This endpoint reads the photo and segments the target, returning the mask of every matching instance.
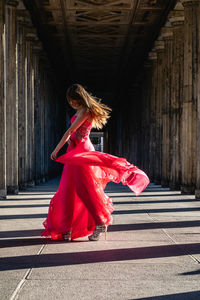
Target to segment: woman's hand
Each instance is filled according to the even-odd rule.
[[[54,150],[51,154],[51,156],[50,156],[52,160],[55,160],[57,156],[57,152],[59,152]]]

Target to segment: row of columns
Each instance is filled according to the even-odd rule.
[[[184,0],[178,1],[174,9],[169,13],[167,21],[155,43],[145,62],[140,83],[140,98],[142,99],[141,116],[142,124],[139,132],[143,141],[140,149],[142,154],[141,165],[147,172],[153,181],[164,186],[169,186],[172,190],[179,189],[184,193],[196,193],[196,198],[200,199],[200,88],[200,0]],[[146,159],[146,151],[149,151],[149,160]]]
[[[32,24],[29,13],[25,8],[21,1],[7,0],[0,0],[0,197],[5,198],[8,193],[18,193],[19,189],[24,188],[44,181],[55,172],[58,167],[55,163],[50,160],[50,154],[54,148],[59,136],[59,130],[62,126],[59,125],[59,94],[56,93],[56,83],[46,55],[43,49],[42,45],[37,36],[36,31]]]

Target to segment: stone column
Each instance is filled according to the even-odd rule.
[[[39,88],[40,94],[40,127],[41,131],[40,138],[40,149],[41,161],[40,170],[41,178],[41,182],[45,182],[45,158],[44,160],[45,154],[44,146],[45,136],[45,86],[45,78],[43,60],[43,54],[40,54],[39,63],[39,68],[40,84]]]
[[[33,56],[32,49],[34,41],[36,41],[36,35],[35,31],[31,26],[30,28],[26,28],[26,53],[27,67],[26,65],[27,70],[26,74],[27,96],[27,108],[28,130],[28,141],[27,139],[28,157],[27,163],[28,171],[28,181],[27,185],[30,186],[34,186],[35,184],[34,180],[35,176],[35,168],[34,137],[34,75],[33,60]]]
[[[19,188],[22,189],[26,187],[27,181],[26,159],[28,154],[27,149],[27,127],[28,129],[27,120],[27,100],[25,88],[25,70],[26,72],[25,64],[26,60],[25,37],[25,27],[27,23],[26,18],[27,20],[27,14],[28,12],[24,9],[17,9],[17,24],[18,22],[17,31],[17,60],[18,70],[17,74],[18,80],[18,150],[19,148],[18,164]]]
[[[153,51],[149,53],[149,59],[151,60],[152,64],[152,73],[151,82],[150,109],[149,113],[150,115],[150,139],[149,150],[150,154],[149,159],[149,175],[151,180],[154,181],[155,179],[155,170],[156,152],[155,154],[156,148],[156,98],[157,92],[156,94],[157,86],[157,52]]]
[[[7,191],[6,188],[6,100],[4,90],[4,75],[5,77],[4,68],[5,45],[5,35],[4,28],[5,18],[4,13],[5,9],[3,1],[0,1],[0,199],[6,198]]]
[[[146,60],[143,67],[142,72],[143,76],[142,81],[141,83],[142,87],[141,111],[141,126],[142,130],[141,134],[142,142],[141,149],[141,153],[142,157],[141,166],[143,170],[150,174],[150,167],[149,169],[150,163],[150,150],[149,152],[150,146],[150,111],[151,99],[152,77],[152,61],[148,60]]]
[[[170,146],[171,151],[170,168],[170,187],[172,190],[176,190],[180,189],[181,179],[181,153],[180,155],[181,147],[181,133],[180,135],[181,127],[181,116],[183,97],[183,67],[184,31],[184,26],[183,28],[184,20],[184,13],[182,5],[178,3],[175,8],[172,12],[169,19],[173,27],[173,53],[172,76],[172,82],[171,105],[170,111],[171,119]]]
[[[6,25],[5,29],[6,45],[6,61],[5,65],[6,79],[6,118],[7,116],[6,125],[6,163],[7,189],[8,193],[18,193],[18,100],[16,86],[16,28],[16,9],[18,1],[11,0],[7,0],[5,8],[5,21]]]
[[[157,40],[154,45],[154,48],[157,54],[157,82],[156,103],[156,113],[155,117],[156,121],[156,140],[155,151],[156,155],[155,166],[155,183],[160,184],[161,184],[162,174],[162,101],[163,97],[162,92],[164,88],[163,87],[164,83],[162,77],[163,79],[163,72],[164,52],[164,41],[162,40]]]
[[[172,28],[171,28],[169,23],[168,22],[168,26],[162,28],[161,33],[165,45],[164,56],[164,60],[165,60],[164,64],[165,72],[164,71],[165,76],[163,79],[165,85],[164,94],[163,92],[162,111],[163,128],[162,139],[162,178],[161,183],[163,187],[165,187],[169,185],[170,172],[170,166],[171,168],[169,156],[170,158],[170,115],[171,93],[171,85],[172,79],[171,81],[172,61],[172,47],[173,43],[172,41],[173,37]]]
[[[197,130],[196,126],[197,122],[197,79],[198,57],[198,53],[197,49],[199,32],[199,7],[200,3],[199,0],[183,0],[182,3],[184,7],[185,18],[184,27],[184,92],[182,112],[181,129],[181,151],[182,173],[182,178],[181,189],[182,193],[195,193],[196,179],[197,170],[196,168],[197,146]]]
[[[137,155],[138,147],[138,143],[136,135],[138,134],[138,126],[136,109],[138,113],[138,109],[137,106],[138,100],[139,90],[139,86],[134,81],[128,88],[126,96],[130,100],[128,104],[127,111],[128,115],[127,120],[128,124],[128,130],[127,130],[129,135],[127,138],[129,139],[128,144],[129,149],[128,154],[128,156],[126,153],[127,160],[133,163],[133,164],[137,164],[136,160],[138,159]],[[112,143],[111,153],[115,154],[115,148],[116,148],[119,141],[119,140],[116,135],[117,131],[116,133],[115,127],[119,120],[119,116],[117,116],[117,109],[115,108],[114,107],[112,116],[112,120],[110,120],[112,127],[110,131],[110,139],[111,139],[110,143]]]
[[[49,60],[47,63],[46,73],[47,87],[46,101],[45,104],[47,108],[45,112],[45,125],[47,129],[46,132],[45,142],[47,147],[45,151],[46,151],[45,156],[46,174],[45,176],[47,180],[51,177],[52,172],[52,168],[54,165],[50,157],[53,147],[53,136],[55,133],[58,126],[62,128],[56,121],[56,106],[55,99],[59,99],[59,93],[55,93],[55,82],[53,70],[50,67]],[[67,120],[63,118],[65,124],[67,124]]]
[[[44,75],[44,150],[44,174],[45,182],[48,178],[48,166],[49,162],[48,149],[48,144],[49,140],[48,133],[49,115],[49,109],[48,105],[49,97],[49,89],[48,82],[49,84],[48,67],[48,60],[43,57]]]
[[[135,165],[141,166],[141,100],[140,102],[141,96],[141,82],[140,84],[138,79],[137,81],[133,83],[132,92],[133,90],[132,99],[132,110],[131,114],[133,118],[132,123],[131,137],[132,137],[130,141],[130,147],[132,150],[131,157],[133,157],[133,160],[132,160]]]
[[[34,75],[35,73],[34,80],[34,132],[35,138],[34,136],[35,142],[35,151],[34,149],[35,157],[35,178],[34,180],[37,185],[41,182],[41,121],[40,117],[41,113],[40,96],[41,98],[40,91],[40,84],[39,63],[39,56],[42,50],[42,46],[40,42],[38,42],[33,45],[33,57]]]
[[[197,151],[196,155],[197,161],[196,168],[197,172],[196,189],[195,193],[196,197],[196,199],[200,200],[200,19],[198,16],[197,23],[198,32],[197,39],[197,43],[198,41],[197,47],[197,51],[198,65],[197,70],[198,68],[197,87],[197,149],[196,147]],[[197,15],[200,16],[200,5],[197,5]]]

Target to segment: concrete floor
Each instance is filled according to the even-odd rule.
[[[99,242],[89,242],[87,238],[78,239],[70,243],[46,240],[40,237],[40,233],[43,229],[42,224],[47,214],[49,201],[58,188],[59,178],[44,184],[22,191],[17,195],[9,195],[7,200],[0,200],[1,211],[0,216],[1,259],[0,268],[0,299],[32,299],[36,300],[43,299],[128,299],[200,299],[200,202],[196,201],[193,195],[181,195],[180,192],[162,188],[157,185],[151,184],[138,198],[130,190],[122,185],[108,184],[106,191],[113,199],[115,210],[113,214],[113,225],[109,227],[106,241],[103,234]]]

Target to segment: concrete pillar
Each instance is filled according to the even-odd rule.
[[[141,84],[143,89],[142,92],[141,107],[140,112],[141,110],[141,126],[142,130],[141,135],[142,140],[141,151],[142,156],[141,159],[141,168],[149,174],[150,174],[150,150],[149,152],[150,146],[150,127],[151,129],[150,119],[151,95],[152,81],[151,76],[152,78],[152,61],[147,59],[144,63],[144,68],[143,66],[142,72],[143,76]]]
[[[180,135],[181,127],[181,116],[183,97],[183,68],[184,32],[184,13],[182,5],[178,3],[175,8],[172,12],[169,19],[172,25],[173,31],[173,53],[172,76],[171,106],[170,110],[171,120],[170,143],[171,156],[170,157],[170,181],[169,185],[172,190],[176,190],[180,189],[181,181],[181,133]]]
[[[168,26],[162,28],[161,33],[165,45],[164,54],[164,69],[165,67],[164,75],[165,75],[163,79],[165,86],[163,95],[162,108],[163,131],[162,136],[162,176],[161,183],[163,187],[169,186],[170,170],[171,166],[169,156],[170,158],[170,115],[171,93],[171,86],[172,82],[171,78],[172,66],[173,61],[172,60],[173,38],[173,34],[172,29],[169,23],[168,22]]]
[[[40,116],[41,112],[40,99],[40,88],[39,90],[40,85],[39,64],[39,57],[40,53],[42,50],[41,42],[38,42],[33,44],[33,57],[34,75],[35,73],[34,80],[34,129],[35,151],[34,149],[35,156],[35,160],[34,158],[35,164],[35,178],[34,180],[37,185],[41,182],[41,121]]]
[[[185,22],[184,23],[184,94],[182,111],[181,130],[181,146],[182,178],[181,189],[182,193],[195,193],[197,169],[196,161],[197,151],[197,126],[196,128],[197,120],[197,79],[198,57],[198,53],[197,49],[198,43],[197,41],[199,36],[199,8],[200,2],[196,0],[183,0],[182,3],[184,7]]]
[[[28,180],[27,185],[29,186],[33,186],[34,184],[34,152],[33,154],[34,148],[34,107],[33,84],[34,72],[32,62],[32,39],[34,38],[35,34],[32,35],[31,28],[26,28],[26,76],[25,81],[26,85],[27,107],[27,119],[28,121],[27,126],[28,124],[27,133],[27,153],[28,151],[27,160],[27,164]]]
[[[5,73],[4,67],[5,45],[5,34],[4,30],[5,16],[4,14],[5,10],[4,1],[0,1],[0,199],[2,199],[6,198],[7,191],[6,186],[6,100],[4,90],[5,84],[4,79]]]
[[[46,135],[45,139],[46,147],[45,162],[46,166],[45,177],[47,181],[52,175],[52,170],[55,166],[50,158],[50,155],[52,151],[53,147],[53,135],[57,133],[56,132],[57,127],[62,128],[61,124],[58,124],[56,118],[56,107],[55,98],[59,98],[59,94],[55,92],[55,86],[54,74],[51,68],[50,67],[49,60],[48,62],[46,70],[47,94],[46,92],[45,107],[46,105],[45,113]],[[63,121],[67,126],[67,120],[66,116],[62,117]],[[64,102],[63,98],[61,98],[63,102]]]
[[[48,72],[48,61],[44,55],[42,60],[44,71],[43,76],[44,84],[43,88],[44,88],[43,98],[44,104],[43,110],[44,108],[44,149],[43,147],[44,155],[44,176],[45,182],[48,178],[48,166],[49,162],[48,151],[48,144],[49,140],[48,133],[48,127],[49,119],[48,121],[49,111],[49,102],[48,104],[49,98],[49,88],[48,84],[49,79]]]
[[[28,136],[27,132],[28,126],[27,121],[27,100],[25,88],[25,74],[26,70],[25,68],[26,60],[25,37],[25,27],[27,23],[26,18],[27,20],[27,14],[28,12],[24,9],[18,9],[17,12],[17,59],[18,71],[17,75],[18,79],[18,148],[19,152],[18,159],[18,166],[19,188],[21,189],[25,188],[27,183],[27,179],[26,160],[28,155],[27,146],[27,136]]]
[[[136,162],[138,145],[136,136],[137,132],[137,126],[138,128],[136,116],[137,103],[139,86],[134,83],[133,85],[129,86],[124,97],[131,100],[123,107],[123,114],[121,110],[121,112],[123,119],[121,117],[116,107],[113,108],[112,116],[112,120],[107,123],[112,125],[110,129],[109,134],[110,149],[112,150],[109,152],[114,154],[119,144],[121,144],[121,148],[123,148],[123,153],[120,154],[128,158],[126,159],[134,164],[138,164],[137,160]],[[116,127],[115,129],[117,123],[118,131],[117,133]],[[125,143],[125,148],[123,144],[123,143]],[[117,136],[118,133],[118,137]]]
[[[154,48],[157,54],[157,80],[156,101],[156,107],[155,109],[156,113],[155,117],[156,121],[156,138],[155,153],[156,157],[155,164],[155,183],[157,184],[161,184],[162,174],[162,103],[163,95],[162,93],[164,88],[163,87],[164,83],[162,78],[163,78],[164,55],[164,41],[162,40],[157,40],[154,45]]]
[[[27,143],[28,155],[27,165],[28,175],[28,180],[27,185],[30,186],[34,186],[35,184],[34,180],[35,176],[35,166],[34,139],[34,76],[33,59],[33,55],[32,50],[33,44],[36,39],[36,34],[34,29],[30,27],[31,28],[26,28],[26,59],[27,63],[26,68],[26,75],[27,107],[27,114],[28,124],[27,122],[28,127],[27,131],[28,137]]]
[[[6,76],[6,90],[5,88],[6,101],[6,163],[7,189],[8,193],[12,193],[17,194],[18,192],[18,100],[16,86],[16,28],[16,9],[18,1],[11,0],[7,0],[5,8],[5,20],[6,58],[5,68]]]
[[[197,147],[196,160],[197,158],[196,167],[197,173],[196,184],[196,188],[195,193],[196,199],[200,200],[200,22],[200,18],[198,18],[197,21],[198,34],[197,37],[197,54],[198,62],[197,60],[198,65],[197,70],[198,70],[197,83]],[[200,5],[197,5],[197,15],[200,16]]]
[[[130,146],[133,154],[130,156],[133,156],[133,164],[140,166],[141,166],[142,163],[141,158],[141,149],[142,145],[141,138],[141,100],[140,102],[141,96],[141,85],[138,81],[133,84],[133,89],[132,108],[132,112],[131,114],[133,119],[131,119],[131,115],[130,117],[130,121],[132,120],[132,130],[131,132],[132,138],[130,142]]]
[[[48,180],[49,176],[48,174],[49,172],[50,159],[49,158],[51,152],[49,151],[50,135],[50,123],[53,122],[53,118],[51,118],[50,107],[50,103],[51,97],[50,92],[52,83],[51,82],[51,71],[50,67],[49,62],[46,55],[43,54],[42,58],[42,62],[44,69],[44,150],[44,175],[45,181]]]
[[[151,83],[150,108],[149,112],[150,116],[150,142],[149,149],[150,153],[149,162],[149,175],[151,180],[154,181],[156,176],[155,173],[156,150],[156,109],[157,81],[157,52],[153,51],[149,53],[149,58],[152,62],[152,70]]]
[[[40,176],[41,182],[45,182],[45,153],[44,149],[45,133],[45,90],[44,86],[45,82],[44,75],[45,77],[44,70],[43,59],[42,55],[44,54],[40,54],[39,63],[39,68],[40,84],[39,88],[40,94],[40,128],[41,132],[40,137],[40,155],[41,159],[40,172],[41,175]]]

